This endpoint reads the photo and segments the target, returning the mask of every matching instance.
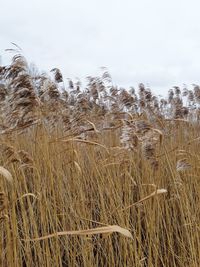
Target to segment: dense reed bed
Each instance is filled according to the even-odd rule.
[[[107,70],[103,68],[101,77],[87,77],[87,87],[82,89],[81,82],[69,80],[69,84],[64,84],[62,75],[59,69],[53,69],[50,76],[31,69],[22,54],[16,54],[10,66],[0,66],[0,234],[0,266],[72,266],[86,267],[99,266],[141,266],[164,267],[179,266],[199,267],[200,263],[200,166],[200,126],[199,119],[200,87],[195,84],[193,90],[175,87],[170,90],[167,99],[154,96],[151,91],[142,84],[135,90],[115,87]]]

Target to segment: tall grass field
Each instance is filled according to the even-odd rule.
[[[59,69],[54,68],[50,74],[42,73],[30,66],[21,54],[17,52],[9,66],[0,66],[0,266],[5,267],[96,267],[200,267],[200,261],[200,86],[194,85],[192,89],[172,87],[166,98],[158,97],[142,84],[135,88],[121,88],[114,85],[107,70],[102,68],[102,75],[95,77],[87,77],[87,85],[83,87],[79,81],[64,80]]]

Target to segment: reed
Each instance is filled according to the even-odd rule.
[[[113,85],[110,75],[105,68],[101,77],[87,77],[88,83],[85,89],[79,82],[69,80],[69,85],[64,85],[62,73],[56,67],[52,71],[53,78],[47,74],[33,73],[22,54],[16,54],[9,66],[0,66],[0,234],[0,266],[78,266],[82,267],[97,266],[148,266],[161,267],[182,266],[196,267],[200,266],[200,172],[199,163],[200,157],[199,116],[200,86],[194,85],[193,91],[176,87],[170,90],[167,99],[157,97],[141,83],[138,90],[121,88]]]

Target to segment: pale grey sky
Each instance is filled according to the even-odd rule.
[[[34,62],[40,69],[47,71],[54,67],[60,68],[66,77],[83,77],[96,74],[101,66],[107,67],[111,74],[115,83],[122,86],[135,85],[141,82],[148,84],[159,93],[168,90],[170,86],[195,83],[200,83],[200,0],[195,0],[103,0],[9,0],[0,2],[0,53],[3,57],[3,63],[7,63],[9,56],[3,50],[12,47],[10,43],[15,41],[23,50],[25,55],[30,62]]]

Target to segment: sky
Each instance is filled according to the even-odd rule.
[[[3,64],[8,64],[11,55],[5,52],[5,48],[13,48],[11,42],[18,44],[23,50],[25,56],[29,62],[33,62],[41,70],[48,71],[55,67],[60,68],[66,78],[73,78],[78,77],[82,79],[89,75],[98,75],[101,66],[107,67],[113,79],[114,84],[121,86],[136,86],[140,81],[162,95],[175,85],[181,86],[185,84],[189,85],[193,83],[200,84],[200,0],[195,0],[120,0],[34,0],[8,0],[0,3],[0,53]]]

